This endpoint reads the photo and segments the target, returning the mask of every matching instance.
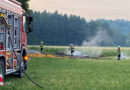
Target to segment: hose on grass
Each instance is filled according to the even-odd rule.
[[[14,49],[13,46],[13,41],[12,43],[10,32],[9,34],[8,32],[11,43],[12,49],[13,47],[13,52],[20,67],[20,70],[24,71],[23,72],[30,81],[35,85],[41,88],[42,88],[44,87],[38,84],[38,83],[33,80],[32,79],[23,69],[18,59]]]

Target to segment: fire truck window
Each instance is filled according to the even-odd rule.
[[[8,14],[8,24],[10,27],[10,31],[11,39],[10,41],[9,35],[7,31],[7,48],[10,49],[11,47],[11,41],[12,39],[13,41],[13,36],[12,38],[13,33],[14,23],[14,15],[12,14]]]
[[[20,34],[20,18],[16,16],[15,15],[14,24],[14,48],[18,49],[20,45],[20,36],[19,38]]]
[[[23,27],[25,33],[26,27],[26,16],[23,16]]]

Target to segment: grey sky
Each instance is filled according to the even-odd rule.
[[[60,12],[58,13],[63,13],[79,15],[86,18],[87,20],[94,19],[104,18],[107,19],[126,19],[130,20],[130,0],[30,0],[30,3],[29,4],[31,9],[38,11],[48,10],[46,11],[51,12],[55,12],[53,11],[57,10]]]

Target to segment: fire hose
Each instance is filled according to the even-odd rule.
[[[13,42],[12,42],[10,33],[8,32],[11,43],[12,49],[13,47],[13,52],[20,67],[20,70],[24,71],[23,72],[30,81],[35,85],[41,88],[42,88],[44,87],[40,85],[33,80],[32,79],[23,69],[18,59],[14,49],[13,46]]]

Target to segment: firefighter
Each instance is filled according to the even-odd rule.
[[[117,49],[117,53],[118,57],[117,55],[118,58],[116,59],[120,60],[121,56],[121,50],[119,45]]]
[[[43,52],[43,42],[41,42],[40,45],[40,50],[42,54]]]
[[[70,48],[69,49],[71,53],[71,55],[72,57],[75,49],[73,44],[70,44]]]

